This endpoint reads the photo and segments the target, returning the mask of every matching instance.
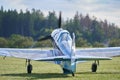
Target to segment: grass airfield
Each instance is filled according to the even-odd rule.
[[[120,57],[114,57],[113,60],[100,61],[100,66],[99,64],[98,69],[96,73],[92,73],[91,70],[91,65],[93,61],[89,61],[84,63],[77,64],[77,69],[76,69],[77,71],[75,75],[75,77],[71,77],[73,76],[71,74],[67,75],[62,74],[62,70],[60,66],[55,64],[44,62],[35,61],[31,61],[32,66],[33,64],[33,69],[32,74],[27,74],[26,71],[26,60],[24,59],[11,58],[7,57],[6,59],[3,59],[3,57],[0,57],[0,80],[120,80]]]

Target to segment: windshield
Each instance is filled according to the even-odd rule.
[[[58,40],[58,44],[60,45],[58,45],[63,54],[71,56],[69,55],[71,55],[72,41],[70,34],[66,32],[65,32],[61,34],[60,35]]]

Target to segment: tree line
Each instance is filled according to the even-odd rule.
[[[55,29],[58,27],[58,18],[55,11],[49,12],[51,11],[49,11],[47,16],[45,16],[43,12],[41,10],[37,10],[33,9],[31,11],[27,10],[24,13],[21,9],[20,12],[17,12],[17,10],[4,10],[4,9],[1,5],[0,12],[0,40],[4,42],[8,46],[3,46],[3,44],[4,43],[0,42],[0,47],[27,47],[33,44],[36,40],[45,36],[49,34]],[[114,24],[112,23],[108,23],[107,19],[103,21],[101,20],[98,21],[96,17],[90,17],[89,14],[84,15],[77,12],[73,18],[62,21],[62,27],[63,29],[67,29],[72,35],[73,31],[76,35],[76,42],[78,47],[99,46],[103,46],[107,45],[110,46],[111,41],[115,42],[119,42],[117,44],[118,47],[120,44],[119,40],[120,38],[120,28]],[[40,46],[46,46],[44,45],[51,46],[51,44],[49,40],[47,40],[47,41],[40,43],[39,42]],[[23,42],[25,42],[26,43],[21,44],[19,44]],[[38,44],[35,46],[39,46]],[[29,42],[26,42],[27,40]],[[116,46],[115,44],[114,46]],[[13,38],[15,39],[12,39]]]

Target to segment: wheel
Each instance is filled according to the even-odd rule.
[[[32,65],[30,64],[28,64],[27,69],[27,73],[30,74],[32,73]]]
[[[72,71],[72,75],[74,78],[75,75]]]
[[[92,72],[96,72],[97,70],[97,65],[98,64],[94,63],[92,65]]]

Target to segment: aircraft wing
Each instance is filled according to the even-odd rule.
[[[34,60],[45,61],[62,61],[63,59],[67,60],[68,58],[68,57],[61,54],[60,51],[59,51],[56,49],[52,50],[38,49],[25,49],[11,48],[0,48],[0,56],[5,56],[12,57],[21,58]]]
[[[80,60],[108,60],[112,58],[110,57],[119,56],[120,56],[120,47],[108,47],[106,48],[87,48],[77,49],[75,53],[75,59],[79,61]]]

